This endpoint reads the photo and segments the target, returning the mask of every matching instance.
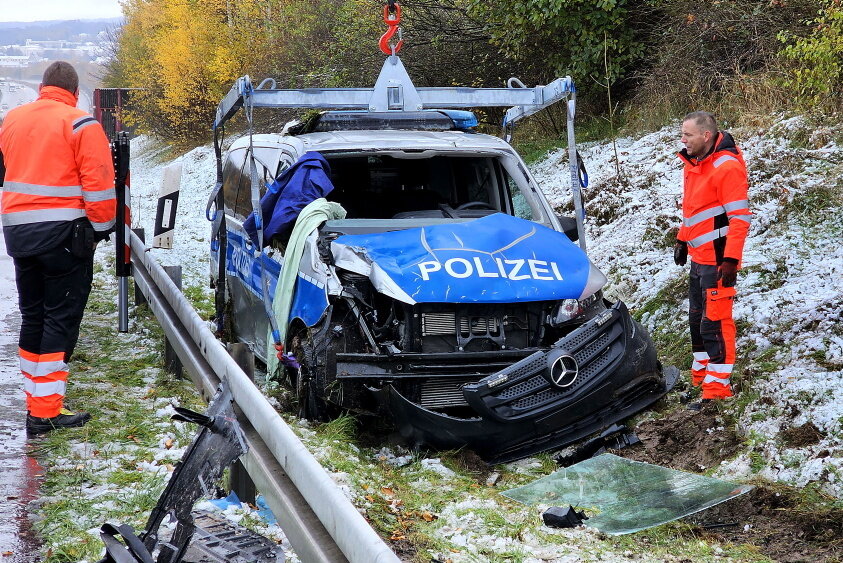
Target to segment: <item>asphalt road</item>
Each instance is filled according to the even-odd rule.
[[[37,90],[26,84],[19,82],[4,80],[4,84],[0,85],[0,119],[2,119],[9,110],[14,108],[19,105],[33,101],[37,98]],[[14,92],[11,88],[15,88]]]
[[[12,259],[6,253],[4,238],[0,229],[0,516],[0,560],[4,563],[28,563],[40,560],[37,537],[32,530],[29,514],[29,503],[37,498],[39,481],[42,470],[36,459],[28,454],[27,443],[24,426],[25,402],[17,356],[17,337],[20,321],[18,310]]]
[[[4,84],[0,85],[0,121],[4,117],[7,112],[17,106],[36,100],[38,95],[37,87],[37,83],[26,81],[18,81],[2,79]],[[92,92],[80,89],[80,94],[77,107],[87,112],[91,113],[93,109],[92,98]],[[10,91],[13,86],[16,91]]]

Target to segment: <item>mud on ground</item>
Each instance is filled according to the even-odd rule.
[[[762,554],[776,561],[834,562],[843,561],[843,509],[834,507],[818,498],[812,505],[798,489],[772,484],[756,484],[756,488],[746,494],[684,519],[693,529],[693,533],[703,539],[756,546]],[[734,457],[742,448],[740,438],[735,434],[733,424],[726,423],[714,405],[708,405],[699,413],[681,407],[660,419],[643,421],[633,430],[643,443],[613,453],[630,459],[698,473],[719,465],[721,461]],[[815,429],[800,427],[785,439],[800,442],[814,440]]]

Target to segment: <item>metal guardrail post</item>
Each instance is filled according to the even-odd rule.
[[[176,379],[183,379],[183,366],[181,361],[172,346],[169,339],[165,337],[165,346],[164,355],[165,369],[174,375]],[[178,264],[173,266],[163,266],[163,269],[174,283],[179,291],[182,289],[182,267]]]
[[[243,502],[255,504],[256,500],[256,490],[255,485],[245,468],[242,461],[238,460],[231,467],[229,471],[229,489],[237,494],[238,498]],[[233,343],[228,345],[228,349],[231,356],[240,367],[250,380],[254,381],[254,377],[255,365],[254,356],[246,345],[242,343]],[[243,413],[238,413],[238,419],[240,416]]]
[[[137,281],[134,284],[134,302],[135,306],[138,306],[147,304],[146,298],[143,293],[138,286]],[[143,243],[145,243],[145,229],[141,228],[136,228],[131,230],[140,240]]]
[[[136,280],[149,301],[151,310],[157,317],[190,376],[207,401],[212,397],[220,380],[225,378],[231,389],[235,402],[246,416],[239,422],[251,449],[242,459],[257,488],[264,496],[300,559],[310,562],[340,563],[347,560],[353,563],[399,563],[399,559],[377,534],[279,415],[261,392],[243,372],[158,264],[149,255],[137,236],[132,235],[131,241]]]

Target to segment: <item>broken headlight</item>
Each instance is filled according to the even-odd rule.
[[[584,299],[566,299],[559,302],[552,310],[547,319],[547,324],[554,327],[564,324],[578,318],[591,307],[600,299],[600,293],[599,291]]]

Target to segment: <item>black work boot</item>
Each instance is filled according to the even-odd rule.
[[[84,412],[74,413],[63,408],[59,414],[54,417],[49,418],[35,417],[28,413],[26,419],[26,429],[29,436],[44,434],[55,429],[78,427],[84,426],[91,418],[90,414]]]

